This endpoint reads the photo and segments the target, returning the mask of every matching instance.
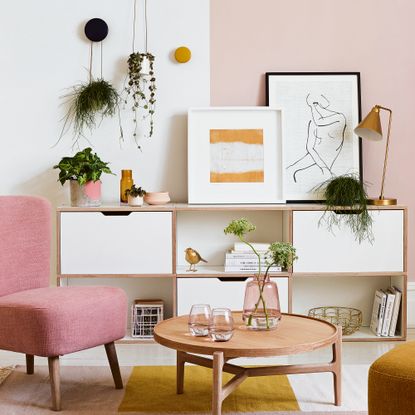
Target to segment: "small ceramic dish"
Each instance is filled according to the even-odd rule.
[[[167,192],[148,192],[144,197],[144,201],[150,205],[162,205],[166,204],[171,201],[170,200],[169,193]]]

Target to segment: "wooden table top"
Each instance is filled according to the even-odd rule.
[[[333,344],[337,338],[337,327],[327,322],[304,316],[289,314],[283,314],[278,326],[274,331],[255,331],[247,329],[240,312],[233,312],[235,327],[233,337],[227,342],[214,342],[208,337],[196,337],[191,335],[188,329],[188,315],[168,319],[155,326],[154,339],[160,344],[173,349],[185,352],[207,355],[212,355],[217,351],[223,352],[226,357],[265,357],[295,354],[310,351]]]

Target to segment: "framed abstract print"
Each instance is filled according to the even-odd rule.
[[[283,203],[282,148],[282,114],[280,110],[266,107],[211,107],[190,109],[188,113],[188,199],[189,203],[198,204],[224,203],[235,204],[262,203]]]
[[[280,108],[284,111],[284,166],[284,198],[291,202],[318,201],[323,199],[321,192],[317,189],[320,184],[333,177],[351,173],[361,176],[361,140],[353,133],[360,120],[360,73],[282,73],[272,72],[266,74],[266,83],[267,105]]]

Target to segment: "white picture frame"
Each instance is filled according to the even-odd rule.
[[[283,157],[282,144],[283,117],[281,109],[266,107],[208,107],[204,108],[191,108],[188,112],[188,203],[193,204],[262,204],[285,203],[283,195],[283,184],[284,180],[282,176]]]
[[[268,72],[266,76],[266,86],[267,106],[283,108],[284,114],[284,197],[290,202],[316,202],[324,200],[323,191],[319,186],[324,182],[334,177],[346,174],[355,174],[362,180],[361,140],[354,132],[354,128],[359,124],[361,115],[360,100],[360,74],[356,72]]]

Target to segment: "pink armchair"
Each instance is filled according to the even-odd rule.
[[[126,295],[122,289],[106,287],[49,287],[50,263],[51,214],[50,205],[46,200],[37,197],[23,196],[0,196],[0,349],[26,354],[27,374],[34,374],[34,356],[48,357],[51,385],[53,409],[57,411],[61,410],[60,391],[59,356],[101,345],[105,347],[116,388],[123,388],[114,342],[124,336],[126,331],[127,307]]]

